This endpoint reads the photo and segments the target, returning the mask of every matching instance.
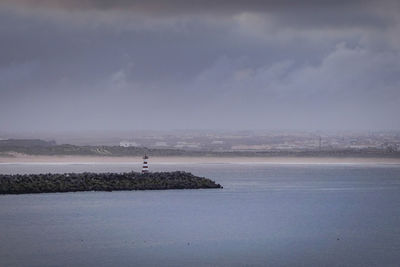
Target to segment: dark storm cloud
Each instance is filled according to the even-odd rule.
[[[236,0],[232,1],[198,0],[193,1],[177,0],[168,1],[156,0],[141,1],[139,0],[117,0],[113,1],[105,0],[38,0],[34,1],[28,0],[5,0],[4,4],[16,5],[21,7],[36,8],[49,8],[70,11],[121,11],[144,15],[157,16],[195,15],[199,14],[222,15],[229,15],[240,14],[245,12],[256,13],[265,13],[273,16],[282,23],[286,23],[292,26],[302,26],[306,25],[321,26],[328,26],[332,25],[341,26],[383,26],[388,24],[387,17],[382,16],[378,17],[367,9],[371,8],[378,7],[399,8],[395,1],[349,0],[350,1],[330,0],[304,0],[300,1],[286,0]]]
[[[104,10],[111,9],[120,9],[143,10],[156,13],[160,13],[167,12],[171,10],[175,10],[181,12],[196,12],[204,10],[210,10],[236,12],[251,11],[264,11],[277,8],[316,7],[320,6],[327,8],[338,6],[358,6],[372,1],[364,0],[304,0],[300,1],[286,0],[210,0],[194,0],[190,1],[184,0],[149,0],[145,1],[137,0],[54,0],[4,0],[4,2],[29,6],[34,7],[47,7],[73,9],[100,9]]]
[[[0,130],[40,130],[178,128],[230,128],[375,129],[400,128],[397,115],[400,111],[400,21],[398,17],[399,5],[397,1],[60,1],[15,1],[2,1],[0,6]]]

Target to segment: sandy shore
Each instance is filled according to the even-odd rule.
[[[150,161],[153,163],[164,164],[193,164],[197,163],[204,164],[216,164],[227,163],[238,164],[242,163],[265,164],[400,164],[400,158],[353,158],[315,157],[151,157]],[[0,157],[0,163],[83,163],[141,163],[142,161],[141,157],[107,157],[85,156],[35,156],[20,154],[14,154],[14,157]]]

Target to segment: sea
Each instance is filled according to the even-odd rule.
[[[189,171],[196,175],[210,178],[223,185],[223,189],[140,191],[55,193],[16,195],[0,195],[0,266],[400,266],[400,165],[392,164],[264,164],[260,163],[210,164],[150,164],[151,171]],[[97,172],[117,172],[140,171],[140,164],[116,163],[87,163],[83,164],[59,163],[29,163],[9,164],[0,164],[0,173]]]

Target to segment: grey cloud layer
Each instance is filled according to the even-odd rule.
[[[319,7],[329,8],[338,6],[342,7],[345,6],[349,7],[353,6],[358,7],[363,4],[373,2],[366,0],[304,0],[300,1],[284,0],[196,0],[149,0],[145,1],[137,0],[52,0],[3,0],[2,2],[29,6],[49,7],[67,9],[116,9],[147,10],[156,13],[168,12],[170,10],[178,10],[184,12],[196,12],[204,10],[216,10],[221,11],[226,10],[235,12],[252,11],[263,11],[276,8]]]
[[[237,128],[364,129],[400,129],[400,122],[397,117],[400,112],[400,53],[398,5],[395,1],[374,2],[370,1],[303,1],[296,5],[278,1],[229,1],[206,2],[168,1],[146,1],[146,5],[138,1],[36,1],[35,8],[26,1],[9,1],[0,5],[0,106],[0,130],[36,130],[176,128]]]
[[[130,15],[141,16],[150,16],[152,20],[157,17],[192,16],[196,15],[229,16],[246,13],[250,13],[267,14],[282,25],[289,25],[292,27],[310,26],[315,27],[350,27],[354,26],[375,27],[382,27],[387,26],[390,22],[385,14],[381,14],[377,17],[376,10],[391,11],[399,11],[400,5],[397,0],[383,0],[379,1],[367,0],[350,0],[346,1],[332,0],[303,0],[299,1],[287,0],[235,0],[231,1],[199,0],[192,1],[182,0],[172,0],[168,1],[158,0],[149,0],[145,1],[135,0],[116,0],[112,1],[106,0],[38,0],[34,1],[28,0],[2,0],[3,6],[32,9],[47,9],[71,12],[124,12]]]

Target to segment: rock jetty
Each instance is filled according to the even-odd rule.
[[[165,172],[139,173],[135,172],[119,173],[72,173],[56,174],[52,173],[42,174],[20,174],[10,175],[0,174],[0,194],[15,194],[38,193],[65,192],[90,191],[107,191],[130,190],[154,190],[179,189],[223,188],[222,186],[207,178],[194,176],[192,173],[177,171],[175,172]]]

